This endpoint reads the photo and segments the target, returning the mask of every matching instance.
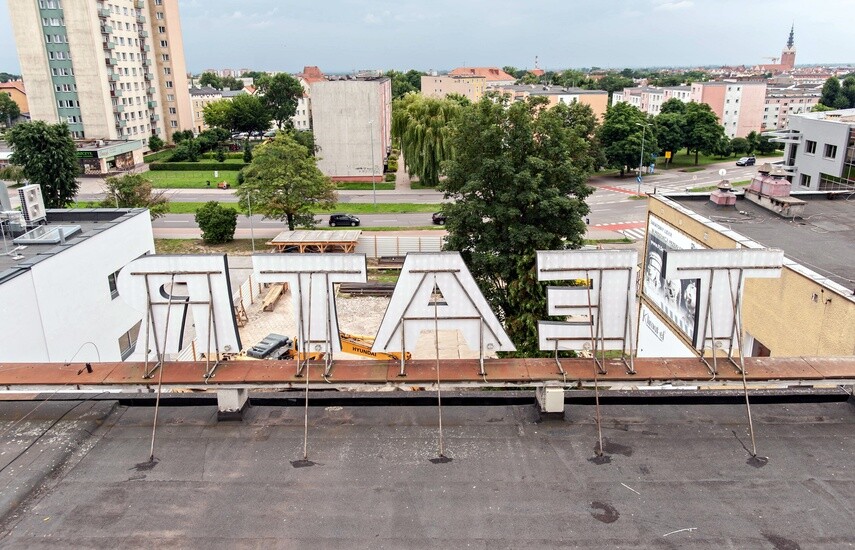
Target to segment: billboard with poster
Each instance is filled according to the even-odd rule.
[[[698,335],[698,293],[699,279],[665,279],[664,250],[680,250],[701,249],[705,247],[655,216],[651,215],[648,221],[645,266],[642,288],[642,294],[650,304],[675,327],[696,347]]]

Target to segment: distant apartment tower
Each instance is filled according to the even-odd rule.
[[[715,82],[700,82],[691,84],[691,101],[708,104],[714,112],[725,129],[725,134],[729,137],[745,137],[752,131],[761,131],[766,98],[766,81],[719,81]]]
[[[766,130],[771,130],[787,128],[790,116],[810,112],[818,103],[821,96],[821,85],[793,85],[788,87],[767,88],[762,127]]]
[[[682,86],[660,87],[645,86],[641,87],[626,88],[621,91],[614,92],[612,96],[612,105],[622,102],[628,103],[638,108],[643,112],[654,116],[660,114],[662,103],[671,99],[677,99],[683,102],[689,102],[691,98],[691,86]]]
[[[433,76],[427,75],[421,77],[421,93],[427,97],[440,98],[444,98],[451,94],[457,94],[465,97],[474,103],[480,101],[484,94],[486,87],[486,77],[477,75],[464,76],[446,75],[441,75]]]
[[[192,127],[192,122],[177,0],[9,0],[11,19],[32,119],[68,123],[73,136],[78,139],[132,139],[147,140],[150,135],[170,140],[173,131]]]
[[[311,111],[315,142],[318,148],[318,166],[324,174],[338,180],[371,181],[382,181],[385,161],[391,149],[391,80],[387,77],[317,81],[311,85]]]

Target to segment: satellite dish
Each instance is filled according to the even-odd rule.
[[[727,171],[727,170],[723,168],[718,171],[719,175],[723,177],[724,176],[726,175]]]

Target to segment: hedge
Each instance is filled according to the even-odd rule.
[[[149,165],[149,170],[172,171],[239,171],[246,166],[246,164],[232,163],[200,162],[176,162],[172,163],[160,162],[154,162]]]
[[[386,182],[395,182],[396,180],[396,174],[394,173],[386,173],[384,178]]]
[[[150,153],[145,155],[143,159],[145,163],[150,163],[154,162],[167,160],[173,153],[173,148],[166,148],[154,153]]]
[[[243,159],[243,152],[225,152],[225,158],[230,159]],[[201,155],[201,158],[208,159],[213,159],[217,156],[215,152],[206,152]]]

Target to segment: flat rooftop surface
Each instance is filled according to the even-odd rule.
[[[236,548],[657,548],[847,548],[855,545],[855,407],[847,402],[753,405],[758,453],[769,458],[762,468],[747,463],[749,441],[744,405],[603,405],[602,422],[608,464],[591,462],[597,443],[594,406],[568,405],[563,420],[541,420],[532,405],[443,407],[444,444],[451,463],[431,463],[437,455],[437,408],[430,406],[314,406],[309,409],[308,450],[312,467],[293,467],[291,461],[302,459],[304,409],[299,398],[290,406],[249,408],[242,423],[217,423],[215,406],[161,407],[153,467],[148,463],[153,410],[150,406],[104,408],[107,403],[49,403],[32,413],[37,403],[0,403],[2,493],[17,490],[39,470],[45,474],[30,495],[15,502],[0,523],[0,546],[15,548],[115,548],[119,547]]]
[[[311,243],[348,243],[357,241],[361,233],[361,230],[296,230],[292,231],[283,231],[271,240],[272,243],[302,244]]]
[[[707,200],[690,199],[680,196],[668,196],[669,199],[713,221],[768,247],[782,249],[787,257],[847,288],[855,290],[855,199],[846,200],[841,196],[834,200],[824,198],[807,198],[797,194],[793,196],[807,201],[804,218],[791,219],[782,217],[740,197],[734,207],[720,207]]]

